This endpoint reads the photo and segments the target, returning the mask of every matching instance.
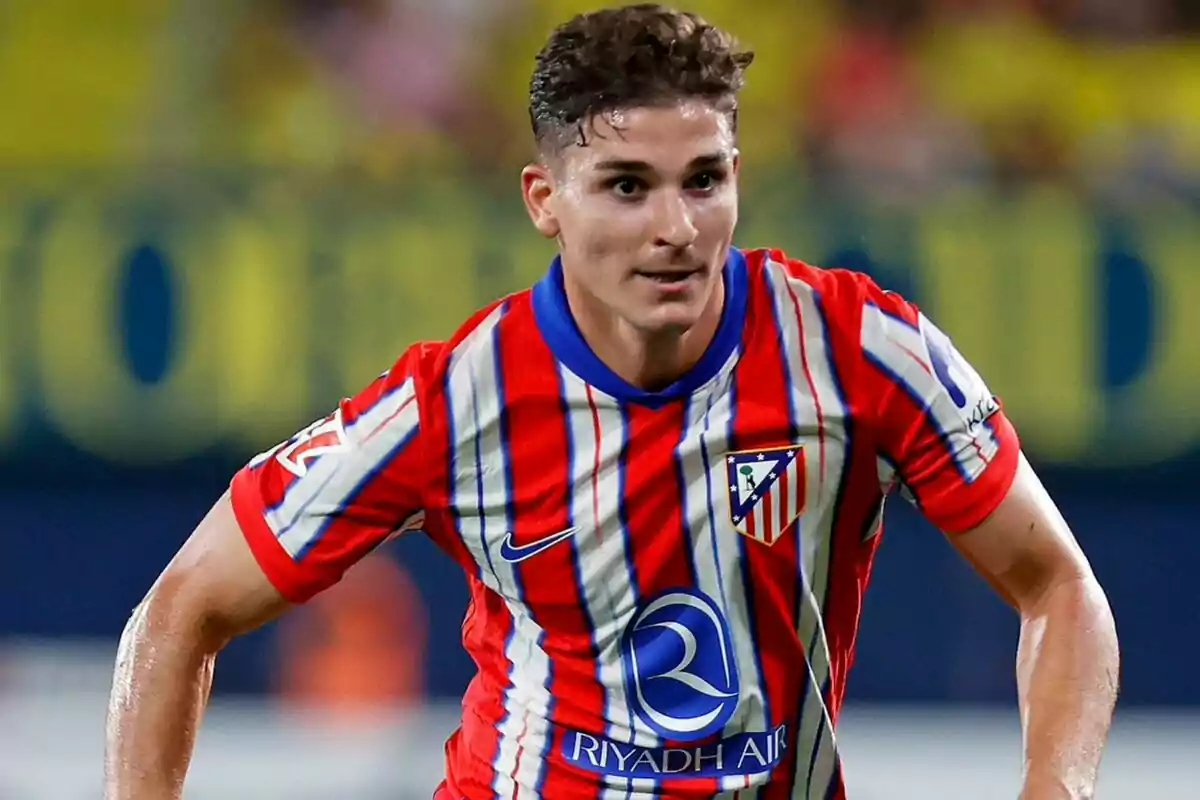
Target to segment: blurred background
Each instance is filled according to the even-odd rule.
[[[478,305],[537,280],[551,253],[524,219],[516,174],[530,150],[524,97],[533,56],[553,24],[594,4],[562,0],[7,0],[0,7],[0,799],[99,798],[103,717],[116,641],[130,611],[239,466],[371,380],[411,341],[445,336]],[[1123,698],[1102,774],[1099,798],[1200,797],[1200,629],[1195,571],[1200,559],[1200,6],[1189,0],[777,0],[696,0],[689,7],[734,30],[758,55],[743,99],[744,209],[738,244],[778,246],[812,263],[861,269],[923,305],[1000,394],[1111,596],[1124,646]],[[237,642],[222,656],[190,783],[192,798],[427,798],[441,771],[441,748],[472,667],[457,641],[467,593],[455,567],[417,535],[363,562],[341,585],[277,625]],[[1021,753],[1012,669],[1018,622],[927,524],[896,502],[870,587],[842,736],[851,798],[1014,798]]]

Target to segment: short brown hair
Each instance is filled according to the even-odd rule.
[[[587,125],[596,115],[627,107],[656,105],[700,97],[726,105],[735,131],[737,112],[736,96],[744,81],[744,72],[753,59],[753,52],[739,50],[733,35],[710,24],[694,13],[679,12],[659,4],[639,4],[584,13],[557,27],[538,54],[530,86],[530,116],[534,136],[540,147],[562,147],[573,133],[577,144],[585,145]]]

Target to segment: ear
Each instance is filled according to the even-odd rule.
[[[734,178],[738,177],[740,170],[740,152],[738,149],[734,149],[732,155],[732,174]]]
[[[528,165],[522,170],[521,177],[523,198],[528,213],[534,226],[540,234],[547,238],[554,238],[560,233],[560,227],[553,210],[553,200],[555,189],[553,176],[546,165],[534,162]]]

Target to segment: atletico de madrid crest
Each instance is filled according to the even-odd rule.
[[[798,445],[760,450],[737,451],[727,454],[726,459],[732,525],[738,532],[769,545],[773,545],[804,510],[805,492],[805,466],[803,448]]]

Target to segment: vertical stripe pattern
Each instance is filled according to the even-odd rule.
[[[471,469],[457,468],[452,502],[459,510],[458,528],[463,541],[478,563],[486,566],[480,576],[486,587],[503,599],[510,623],[503,651],[507,683],[501,699],[501,715],[497,722],[491,784],[497,798],[535,798],[537,758],[525,761],[534,771],[533,776],[521,773],[521,761],[529,744],[533,753],[541,752],[548,718],[550,661],[541,646],[544,634],[524,602],[523,583],[512,565],[499,556],[498,548],[512,526],[512,498],[509,433],[505,424],[503,381],[498,371],[498,331],[505,309],[501,306],[476,329],[449,366],[448,395],[453,429],[460,435],[453,449],[471,458]]]
[[[627,539],[620,512],[622,460],[627,434],[624,416],[616,401],[592,388],[568,370],[561,368],[563,395],[570,410],[571,448],[574,458],[572,481],[579,489],[573,499],[572,518],[587,530],[576,539],[584,606],[592,625],[593,649],[597,655],[596,678],[604,692],[604,735],[612,740],[651,747],[658,742],[653,733],[637,725],[625,693],[620,650],[621,636],[637,605],[636,586],[630,575]],[[633,786],[628,779],[610,779],[600,795],[601,800],[625,800]]]
[[[610,374],[591,382],[556,358],[555,344],[538,338],[528,297],[513,296],[455,343],[445,374],[445,428],[450,446],[447,505],[456,551],[478,578],[468,648],[481,669],[469,692],[462,734],[453,742],[451,787],[469,800],[566,796],[598,800],[644,800],[658,796],[760,800],[843,797],[844,791],[834,729],[884,497],[896,479],[895,466],[876,456],[869,426],[860,434],[841,380],[867,355],[906,379],[908,395],[947,376],[970,387],[970,375],[957,363],[939,365],[921,328],[881,314],[859,327],[862,286],[850,279],[775,261],[762,252],[749,254],[748,314],[739,347],[706,383],[684,396],[646,401],[622,393]],[[402,393],[388,413],[406,420]],[[988,457],[982,445],[962,458]]]
[[[832,722],[824,701],[830,677],[830,650],[824,627],[825,598],[829,579],[830,558],[835,529],[833,494],[846,468],[847,432],[842,423],[847,412],[833,384],[834,365],[830,356],[827,334],[812,286],[789,276],[780,264],[770,262],[767,268],[776,321],[780,331],[789,376],[791,413],[800,429],[816,432],[816,446],[807,456],[813,478],[808,485],[809,512],[806,516],[800,561],[803,587],[798,610],[797,633],[806,650],[807,681],[800,707],[800,727],[796,740],[796,762],[793,780],[796,798],[822,797],[832,781],[837,754]]]

